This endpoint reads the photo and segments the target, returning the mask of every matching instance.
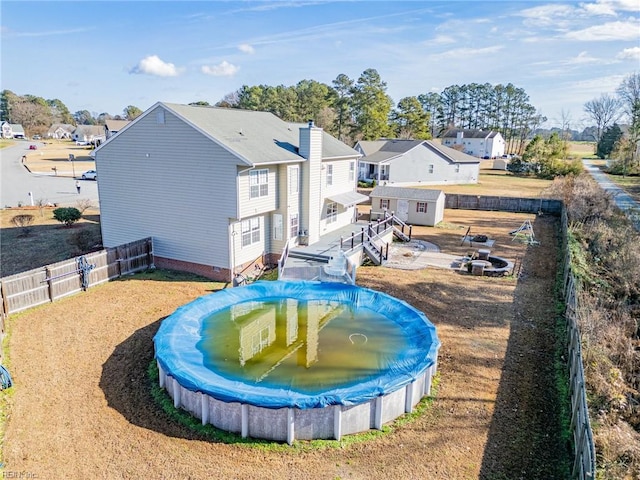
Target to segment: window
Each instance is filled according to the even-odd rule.
[[[290,237],[288,238],[293,238],[297,236],[299,231],[299,218],[297,213],[294,213],[290,215]]]
[[[159,124],[165,124],[165,111],[161,109],[156,112],[156,123]]]
[[[295,194],[299,193],[299,167],[295,166],[296,167],[289,167],[289,194]]]
[[[242,248],[253,244],[259,242],[261,237],[260,232],[260,218],[253,218],[242,221]]]
[[[283,240],[283,214],[273,214],[273,240]]]
[[[420,213],[426,213],[427,211],[427,203],[425,202],[417,202],[417,212]]]
[[[380,199],[380,209],[387,210],[385,209],[389,209],[389,199]]]
[[[352,182],[355,180],[355,162],[350,162],[349,167],[349,181]]]
[[[337,221],[337,204],[334,202],[327,204],[326,213],[327,220],[326,221],[329,225],[329,223],[333,223]]]
[[[327,165],[326,166],[326,185],[330,187],[333,183],[333,165],[329,164]]]
[[[250,172],[250,198],[257,198],[261,197],[268,196],[269,192],[268,185],[268,169],[263,169],[259,170],[255,170]]]
[[[429,164],[428,169],[428,173],[432,174],[433,172],[434,174],[434,166],[433,164]]]

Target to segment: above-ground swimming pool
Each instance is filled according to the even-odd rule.
[[[434,327],[424,314],[402,301],[382,293],[347,284],[293,281],[258,282],[204,296],[180,308],[164,320],[154,339],[161,384],[173,398],[174,405],[219,428],[249,437],[291,442],[296,439],[339,438],[343,435],[376,428],[411,410],[430,390],[432,377],[436,370],[439,341]]]

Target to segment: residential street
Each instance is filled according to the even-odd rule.
[[[41,199],[47,202],[63,206],[73,206],[78,199],[89,199],[98,207],[98,195],[97,182],[79,180],[81,185],[81,194],[76,193],[75,180],[67,177],[57,177],[52,174],[38,174],[30,173],[21,163],[22,156],[28,153],[30,143],[41,145],[36,142],[19,141],[14,145],[0,150],[0,207],[15,207],[19,204],[28,205]]]

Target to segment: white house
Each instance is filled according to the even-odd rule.
[[[211,278],[226,281],[255,264],[276,261],[286,245],[293,246],[301,242],[316,243],[321,236],[355,221],[357,214],[355,205],[368,199],[356,191],[356,169],[359,153],[311,123],[303,125],[286,123],[270,113],[245,110],[171,104],[158,102],[95,150],[96,167],[99,173],[99,191],[103,245],[110,247],[152,236],[156,264],[161,267],[192,271]]]
[[[21,124],[10,124],[9,122],[3,121],[0,125],[1,132],[2,138],[25,138],[25,133],[23,128]]]
[[[428,140],[395,140],[359,141],[354,148],[363,155],[359,162],[359,180],[370,182],[374,180],[379,185],[410,186],[478,183],[480,160],[477,158]]]
[[[387,186],[376,186],[370,194],[371,202],[371,219],[384,218],[386,213],[393,213],[403,222],[413,225],[435,226],[444,219],[445,195],[441,190]]]
[[[104,126],[96,125],[78,125],[73,132],[71,138],[76,142],[80,144],[88,144],[92,143],[99,144],[105,141],[106,137],[105,133]]]
[[[74,130],[77,128],[70,124],[53,124],[49,129],[47,133],[47,138],[62,139],[70,139]]]
[[[505,143],[504,139],[500,133],[492,131],[473,129],[450,129],[443,134],[441,140],[442,144],[449,147],[461,149],[463,152],[476,157],[487,159],[501,157],[505,152]]]

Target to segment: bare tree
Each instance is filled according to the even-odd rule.
[[[23,236],[28,236],[31,232],[34,221],[34,216],[29,214],[22,214],[13,216],[11,222],[17,227],[20,228]]]
[[[592,99],[584,104],[584,110],[595,123],[596,125],[596,143],[600,141],[603,133],[606,129],[618,120],[620,113],[621,103],[619,99],[608,94],[603,94],[598,98]]]

